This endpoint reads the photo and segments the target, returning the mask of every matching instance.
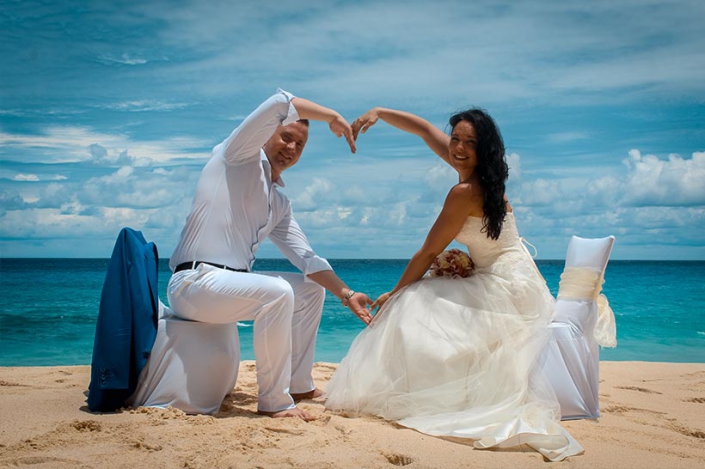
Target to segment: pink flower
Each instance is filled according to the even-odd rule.
[[[440,277],[463,278],[469,277],[474,272],[474,263],[468,254],[458,249],[452,249],[439,254],[434,260],[429,270],[429,277]]]

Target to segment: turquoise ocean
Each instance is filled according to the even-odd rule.
[[[81,365],[90,364],[100,297],[109,259],[0,259],[0,366]],[[603,290],[615,312],[618,332],[618,346],[614,349],[602,349],[602,360],[631,360],[673,362],[705,362],[705,261],[610,261]],[[317,342],[316,361],[340,362],[353,339],[365,326],[331,295],[327,295]],[[337,273],[354,289],[368,293],[373,298],[393,287],[406,265],[407,260],[329,260]],[[553,294],[557,292],[564,261],[538,260],[537,264]],[[239,328],[243,359],[253,359],[251,323],[242,322]],[[261,259],[255,265],[255,270],[296,270],[284,259]],[[160,299],[167,304],[166,287],[170,274],[167,259],[161,259],[159,273]]]

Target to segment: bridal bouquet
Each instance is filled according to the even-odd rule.
[[[474,263],[468,254],[458,249],[452,249],[443,252],[436,257],[429,270],[429,277],[436,277],[466,278],[472,275],[474,268]]]

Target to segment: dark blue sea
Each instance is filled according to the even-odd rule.
[[[0,259],[0,366],[67,365],[90,364],[96,320],[108,259]],[[705,362],[705,262],[653,261],[610,261],[605,278],[604,290],[617,317],[618,345],[616,349],[602,349],[602,360],[633,360],[675,362]],[[365,326],[330,294],[326,300],[317,343],[316,361],[340,362],[354,337]],[[354,289],[368,293],[373,298],[393,287],[406,265],[407,260],[329,260],[337,273]],[[564,261],[536,261],[555,296]],[[251,324],[246,322],[239,325],[243,359],[253,359]],[[294,270],[288,261],[279,259],[261,259],[255,265],[255,270]],[[166,287],[170,274],[166,260],[160,260],[159,280],[161,300],[166,303]]]

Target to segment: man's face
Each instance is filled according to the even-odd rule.
[[[304,123],[296,122],[285,126],[279,126],[275,132],[265,144],[263,149],[270,163],[274,172],[280,174],[285,170],[297,163],[302,153],[308,137],[308,128]]]

